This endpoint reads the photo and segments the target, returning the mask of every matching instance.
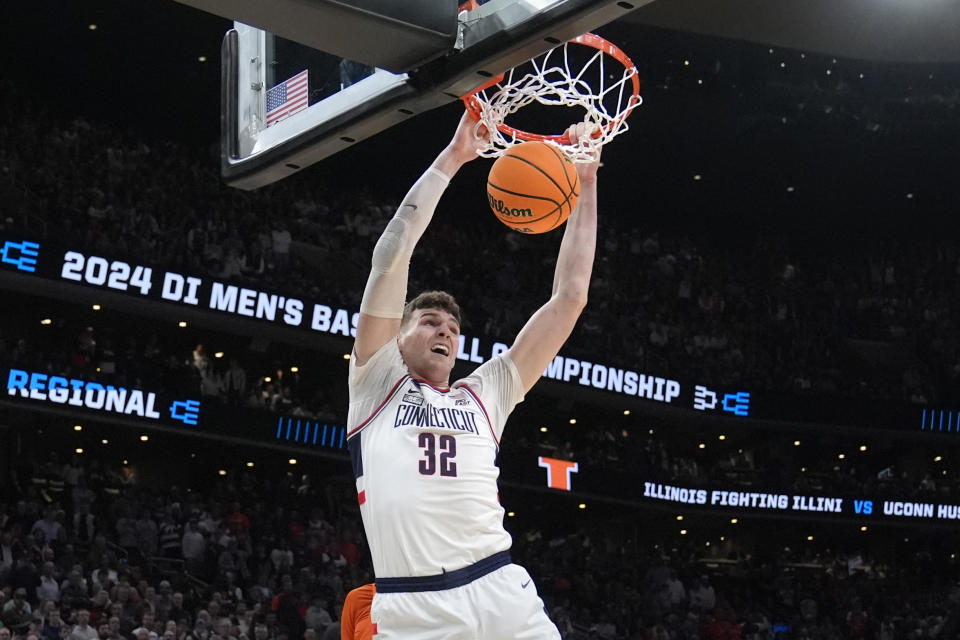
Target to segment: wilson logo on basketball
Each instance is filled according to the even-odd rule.
[[[567,159],[562,152],[543,142],[529,141],[514,145],[496,160],[490,170],[487,180],[487,193],[490,206],[498,220],[515,231],[523,233],[545,233],[562,225],[576,206],[579,186],[579,178],[575,165]]]
[[[519,208],[511,208],[505,205],[503,201],[495,198],[490,194],[488,192],[488,197],[490,205],[497,215],[517,217],[532,217],[532,210],[528,208],[523,209]]]

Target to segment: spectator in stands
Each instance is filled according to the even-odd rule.
[[[94,592],[105,590],[109,591],[117,583],[118,577],[116,571],[110,567],[110,560],[105,554],[99,557],[99,568],[95,569],[90,575],[89,585]]]
[[[181,542],[183,558],[186,561],[188,570],[194,571],[201,567],[204,561],[207,544],[205,534],[201,531],[199,519],[197,516],[192,516],[189,520]]]
[[[141,509],[139,518],[135,524],[137,539],[137,547],[143,558],[148,558],[156,555],[158,548],[158,526],[147,509]]]
[[[310,605],[307,609],[304,615],[304,623],[308,629],[314,629],[318,635],[322,637],[327,627],[334,623],[327,608],[327,603],[325,599],[320,596],[316,595],[310,599]]]
[[[239,360],[235,357],[231,357],[229,363],[229,367],[225,373],[222,381],[224,390],[228,404],[235,406],[240,406],[243,402],[246,396],[247,388],[247,379],[246,372],[240,365]]]
[[[75,507],[71,525],[71,539],[75,541],[79,551],[84,552],[88,551],[95,535],[96,531],[96,518],[90,511],[91,504],[87,501],[83,499],[76,501],[77,494],[79,487],[73,489],[75,501]],[[80,483],[85,484],[81,475]]]
[[[71,570],[67,575],[66,581],[61,585],[60,592],[61,604],[64,609],[68,611],[72,611],[84,607],[89,606],[89,593],[82,574],[76,570]]]
[[[294,554],[287,539],[281,538],[278,542],[277,546],[270,551],[270,559],[275,573],[280,573],[289,571],[293,568],[294,560]]]
[[[251,525],[250,520],[243,510],[239,501],[234,501],[231,505],[231,513],[225,517],[225,523],[232,533],[236,535],[249,532]]]
[[[102,589],[94,592],[90,605],[89,614],[90,612],[90,625],[98,628],[101,622],[106,622],[109,618],[109,614],[111,603],[108,592]]]
[[[5,626],[15,631],[22,631],[27,629],[32,619],[32,607],[27,599],[27,589],[23,587],[16,587],[13,592],[13,597],[5,603],[0,611],[0,618]]]
[[[261,622],[255,625],[254,632],[254,640],[274,640],[270,633],[269,628],[267,624]]]
[[[686,590],[675,569],[671,569],[669,576],[665,583],[665,603],[668,608],[672,610],[678,610],[685,601],[687,597]]]
[[[140,624],[131,633],[136,638],[140,638],[144,637],[151,638],[151,637],[156,638],[154,614],[146,610],[142,615]]]
[[[53,608],[44,618],[40,634],[42,640],[61,640],[61,636],[64,626],[59,608]]]
[[[11,530],[3,530],[0,534],[0,583],[5,582],[9,574],[13,569],[18,558],[23,552],[18,540],[14,536]]]
[[[41,602],[47,600],[57,603],[60,603],[60,582],[56,573],[56,566],[51,560],[43,563],[40,574],[40,583],[36,588],[36,599]]]
[[[34,565],[33,557],[25,555],[18,560],[17,565],[8,577],[9,583],[14,590],[14,597],[22,588],[24,595],[23,602],[30,606],[26,599],[28,594],[35,594],[40,582],[39,576]],[[9,600],[4,604],[5,610],[8,606],[12,606],[16,598]],[[28,540],[34,536],[27,535]]]
[[[136,562],[140,557],[138,542],[138,535],[136,521],[132,516],[131,506],[127,505],[123,505],[120,509],[120,517],[115,520],[115,542],[121,548],[125,554]]]
[[[129,633],[136,626],[137,622],[142,616],[142,608],[138,606],[136,601],[133,595],[134,591],[129,583],[129,579],[126,575],[122,575],[115,589],[115,595],[111,598],[113,601],[110,612],[111,617],[115,616],[119,618],[120,622],[120,630],[125,635]]]
[[[98,640],[98,634],[96,630],[89,625],[89,612],[85,609],[80,609],[76,615],[77,623],[74,625],[68,640]]]
[[[121,618],[112,613],[117,609],[111,604],[111,614],[108,619],[107,622],[109,630],[109,636],[111,640],[124,637],[121,631]]]
[[[109,623],[105,621],[98,623],[97,627],[98,639],[101,640],[116,640],[111,637],[111,631]]]
[[[272,611],[276,613],[277,621],[290,637],[301,637],[305,628],[303,619],[298,610],[299,604],[299,592],[294,586],[292,576],[288,574],[283,574],[280,581],[281,585],[279,593],[273,599],[270,606]]]
[[[31,533],[35,535],[40,534],[37,540],[49,543],[55,543],[62,538],[62,526],[56,519],[56,510],[52,508],[46,508],[44,512],[43,518],[36,521],[31,529]]]
[[[174,519],[170,513],[165,513],[162,518],[158,531],[158,540],[160,555],[165,558],[179,560],[183,557],[182,542],[184,534],[180,525]]]
[[[192,627],[193,618],[190,612],[184,606],[184,594],[178,591],[173,593],[171,599],[171,606],[168,615],[168,619],[176,622],[180,626],[187,628]]]

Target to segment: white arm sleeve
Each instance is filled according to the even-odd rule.
[[[410,189],[394,216],[389,222],[374,248],[371,269],[361,302],[360,311],[368,315],[385,318],[401,318],[406,299],[409,264],[414,248],[431,220],[437,204],[449,182],[450,178],[434,167],[430,167]]]

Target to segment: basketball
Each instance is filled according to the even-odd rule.
[[[563,224],[575,206],[579,195],[579,181],[575,166],[555,147],[542,142],[530,141],[510,147],[494,163],[488,175],[487,192],[490,205],[497,218],[510,228],[522,233],[537,234],[550,231]]]

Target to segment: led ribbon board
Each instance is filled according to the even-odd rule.
[[[47,240],[0,236],[0,286],[6,279],[34,293],[43,289],[33,285],[30,279],[93,291],[107,291],[132,300],[147,300],[170,309],[195,309],[257,326],[272,325],[310,334],[354,338],[359,312],[323,302],[309,300],[285,292],[257,289],[244,285],[107,256],[98,256]],[[601,361],[602,353],[590,361],[559,354],[544,371],[544,379],[589,390],[605,391],[627,399],[696,411],[700,415],[721,416],[736,419],[753,418],[772,421],[921,431],[928,434],[960,435],[960,411],[950,407],[922,408],[893,399],[860,401],[843,397],[817,397],[814,403],[808,396],[725,388],[700,381],[683,381]],[[502,337],[459,336],[457,360],[479,364],[509,349]],[[136,310],[133,303],[128,312],[144,314],[143,308]]]
[[[647,481],[642,483],[641,497],[645,502],[673,503],[680,506],[720,508],[733,514],[779,514],[814,515],[832,517],[838,516],[860,520],[887,520],[945,522],[960,520],[960,505],[935,501],[920,500],[904,501],[869,495],[803,494],[760,489],[687,487]]]
[[[212,277],[180,272],[109,256],[102,256],[46,241],[17,238],[0,239],[0,279],[5,273],[25,277],[32,277],[93,290],[107,291],[137,300],[146,300],[173,308],[190,308],[238,319],[257,325],[267,324],[310,332],[353,338],[359,316],[356,311],[279,292],[257,289]],[[718,389],[712,385],[685,382],[638,371],[631,368],[567,357],[561,354],[543,371],[546,379],[591,389],[607,391],[626,397],[695,410],[699,412],[740,418],[752,416],[752,395],[748,391]],[[479,364],[507,350],[508,346],[502,338],[476,337],[460,335],[457,356],[459,360]]]

